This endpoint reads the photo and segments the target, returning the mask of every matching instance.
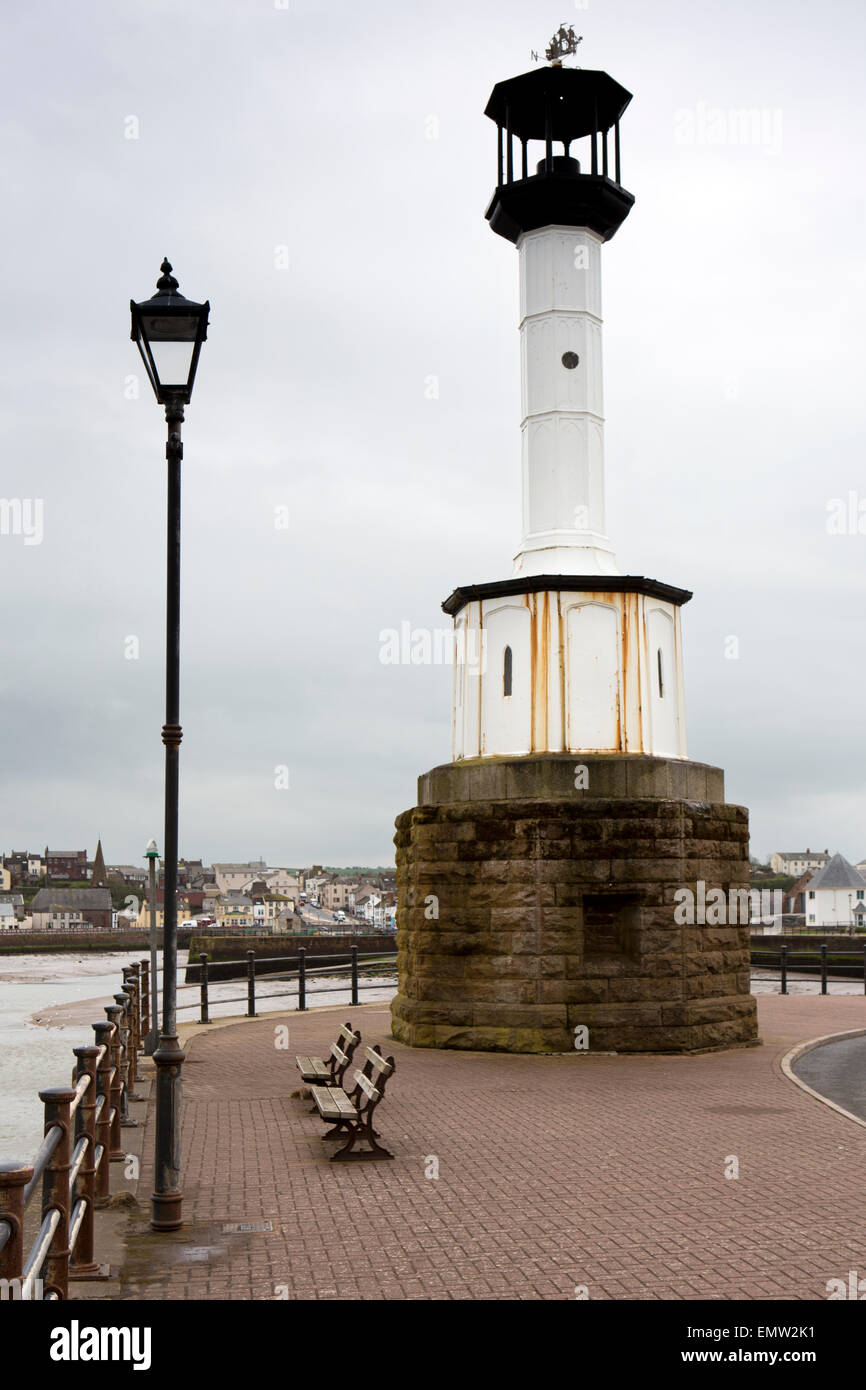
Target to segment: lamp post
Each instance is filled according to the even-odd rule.
[[[148,843],[144,856],[148,862],[149,886],[149,925],[150,947],[150,994],[151,998],[149,1031],[145,1040],[145,1055],[153,1055],[158,1043],[159,1033],[158,1019],[159,1009],[156,912],[157,908],[157,879],[158,849],[155,840],[151,839]]]
[[[132,339],[136,343],[158,403],[166,408],[167,444],[166,716],[161,736],[165,747],[165,783],[163,997],[162,1030],[153,1058],[156,1068],[155,1182],[152,1197],[151,1227],[158,1231],[173,1231],[182,1225],[180,1105],[183,1052],[178,1040],[176,1021],[178,806],[179,749],[182,736],[179,714],[181,461],[183,453],[181,434],[185,403],[189,405],[202,344],[207,334],[209,303],[198,304],[181,295],[170,264],[164,259],[155,295],[142,303],[130,302]]]

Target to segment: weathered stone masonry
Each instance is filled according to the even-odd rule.
[[[749,926],[681,926],[674,920],[676,889],[704,883],[728,891],[748,887],[748,813],[743,807],[667,794],[672,788],[721,794],[719,770],[665,759],[585,757],[592,792],[573,789],[575,758],[549,757],[450,765],[420,779],[422,804],[397,819],[399,993],[393,1003],[394,1036],[410,1045],[535,1052],[571,1050],[577,1025],[588,1027],[590,1051],[690,1051],[749,1043],[757,1037],[755,1002],[749,995]],[[472,785],[489,799],[457,800]],[[546,789],[546,796],[525,795],[533,787]],[[629,795],[638,785],[651,794]]]

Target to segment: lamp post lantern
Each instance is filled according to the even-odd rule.
[[[162,1030],[153,1058],[156,1068],[155,1182],[152,1197],[151,1227],[159,1231],[176,1230],[182,1223],[180,1140],[181,1071],[184,1055],[178,1039],[176,1021],[178,804],[179,747],[182,735],[179,719],[181,462],[183,454],[181,431],[185,405],[190,402],[201,346],[207,335],[209,303],[199,304],[182,296],[168,260],[163,260],[156,294],[142,303],[130,302],[132,340],[136,342],[158,403],[165,407],[167,447],[166,717],[161,736],[165,747],[165,786],[163,996]]]
[[[158,1021],[159,1017],[158,1003],[159,999],[158,976],[156,916],[157,906],[157,881],[158,849],[155,839],[150,839],[145,851],[145,857],[148,862],[148,874],[150,961],[150,994],[151,998],[149,1030],[145,1040],[145,1055],[152,1055],[158,1045],[159,1031]]]

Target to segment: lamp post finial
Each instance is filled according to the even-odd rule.
[[[172,266],[165,257],[160,268],[162,273],[160,278],[157,282],[157,289],[162,292],[171,293],[178,291],[178,280],[171,274]]]

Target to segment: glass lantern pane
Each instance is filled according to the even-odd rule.
[[[189,342],[150,342],[151,349],[159,377],[162,386],[186,386],[194,344]]]

